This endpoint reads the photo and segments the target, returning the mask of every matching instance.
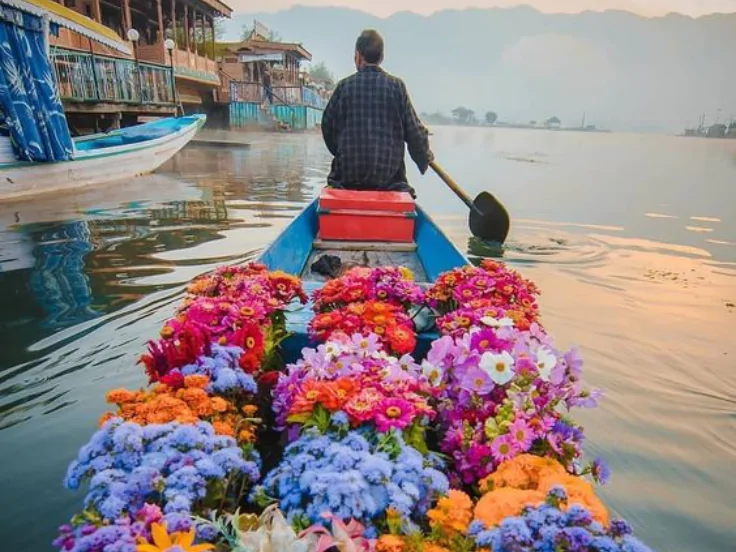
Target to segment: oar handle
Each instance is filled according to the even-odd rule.
[[[435,161],[430,162],[430,166],[435,172],[456,195],[472,210],[477,210],[472,200],[460,187]]]

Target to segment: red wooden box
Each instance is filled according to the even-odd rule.
[[[403,192],[360,191],[325,188],[321,193],[318,204],[318,237],[323,240],[344,241],[409,242],[414,241],[414,233],[416,213],[413,199],[410,194]]]

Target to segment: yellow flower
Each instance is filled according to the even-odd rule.
[[[400,265],[399,270],[399,271],[402,277],[406,280],[413,281],[414,279],[414,275],[412,271],[406,267]]]
[[[193,545],[195,534],[194,527],[188,532],[176,532],[171,534],[167,533],[166,524],[153,523],[151,529],[153,544],[148,543],[141,539],[141,543],[137,546],[137,552],[165,552],[172,547],[177,546],[185,552],[205,552],[216,548],[211,544],[205,544]]]

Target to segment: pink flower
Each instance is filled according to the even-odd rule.
[[[508,434],[495,438],[491,446],[491,450],[494,460],[499,464],[516,456],[520,452],[518,447],[514,440]]]
[[[415,407],[410,403],[402,399],[391,398],[393,399],[386,399],[379,404],[376,410],[375,420],[377,428],[380,432],[385,432],[392,428],[402,429],[410,425],[416,412]]]
[[[476,367],[472,367],[466,371],[460,383],[460,387],[479,395],[485,395],[491,392],[494,387],[494,383],[486,372]]]
[[[509,428],[509,434],[511,438],[516,444],[521,451],[527,451],[531,447],[533,440],[533,433],[530,427],[525,420],[520,418],[515,421]]]

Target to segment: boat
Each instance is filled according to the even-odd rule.
[[[279,270],[300,277],[305,291],[310,297],[315,290],[320,288],[328,278],[311,270],[313,263],[324,255],[337,255],[346,266],[356,265],[370,267],[405,266],[413,272],[415,280],[419,285],[428,286],[444,272],[470,264],[469,260],[447,237],[427,213],[417,203],[414,208],[416,213],[413,241],[403,243],[368,241],[325,240],[318,238],[319,216],[319,197],[306,207],[259,256],[258,261],[271,270]],[[311,299],[307,305],[287,312],[286,319],[289,336],[282,345],[282,352],[287,362],[294,362],[300,357],[302,348],[312,345],[307,334],[308,325],[314,314]],[[418,326],[417,345],[414,357],[423,358],[433,341],[438,338],[438,333],[427,324],[421,324],[422,316],[415,317]]]
[[[67,27],[93,40],[124,53],[130,53],[130,47],[113,31],[74,11],[48,0],[0,0],[0,22],[5,40],[0,46],[0,88],[3,92],[0,96],[0,202],[12,201],[41,193],[61,191],[125,180],[154,171],[183,148],[206,122],[206,116],[200,115],[167,118],[110,132],[72,139],[59,94],[57,79],[49,55],[49,36],[60,26]]]
[[[189,143],[206,121],[206,115],[196,114],[177,118],[173,117],[105,133],[82,137],[74,140],[75,155],[72,160],[55,162],[26,162],[8,158],[9,148],[0,146],[0,154],[5,151],[5,157],[0,158],[0,201],[14,200],[44,192],[55,192],[125,180],[152,172],[162,165]]]

